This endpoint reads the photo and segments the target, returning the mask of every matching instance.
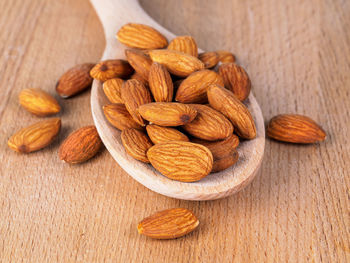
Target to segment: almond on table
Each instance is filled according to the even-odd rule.
[[[168,46],[167,49],[172,50],[179,51],[190,55],[196,57],[198,56],[198,48],[196,43],[193,37],[189,36],[178,36],[171,41]]]
[[[133,73],[133,69],[129,64],[127,61],[120,59],[110,59],[112,60],[108,60],[102,61],[97,64],[91,69],[90,73],[91,77],[98,80],[103,82],[109,79],[116,78],[125,78],[129,76]]]

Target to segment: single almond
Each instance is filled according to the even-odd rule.
[[[139,223],[137,227],[138,233],[152,238],[159,239],[172,239],[176,238],[181,237],[191,232],[197,228],[199,224],[199,222],[195,215],[190,211],[186,209],[182,208],[172,208],[174,209],[169,209],[158,212],[144,219]]]
[[[326,134],[324,130],[314,121],[310,118],[302,115],[292,114],[282,114],[276,116],[271,119],[268,125],[267,130],[267,135],[275,140],[293,143],[299,143],[304,144],[313,143],[325,140]]]
[[[223,50],[219,50],[215,52],[217,53],[219,57],[219,61],[222,63],[231,63],[235,62],[235,58],[234,54],[231,53],[231,52]]]
[[[38,116],[46,116],[55,114],[59,112],[61,108],[56,99],[51,96],[51,95],[44,91],[39,89],[24,89],[20,92],[19,97],[19,101],[20,105],[28,111]]]
[[[152,61],[149,56],[145,55],[146,54],[139,50],[125,50],[125,54],[127,59],[130,64],[139,75],[146,81],[148,81],[148,78],[151,65],[152,65]]]
[[[182,126],[185,131],[191,135],[204,140],[213,141],[224,139],[230,136],[233,132],[233,127],[231,123],[224,115],[208,106],[204,105],[194,104],[190,104],[190,106],[197,110],[197,115],[195,119],[191,122],[183,126]]]
[[[212,171],[213,157],[209,149],[201,145],[188,142],[176,141],[153,145],[147,152],[147,157],[155,169],[165,176],[171,179],[184,182],[195,182],[207,176]]]
[[[135,72],[131,77],[131,79],[135,79],[143,83],[146,88],[149,87],[148,80],[149,79],[145,80],[139,73]]]
[[[153,62],[157,62],[163,65],[167,68],[169,72],[177,76],[181,77],[185,77],[196,71],[204,68],[204,64],[199,59],[195,57],[178,51],[170,50],[150,50],[149,54]]]
[[[241,101],[243,101],[249,96],[251,88],[251,82],[248,75],[244,69],[240,66],[237,65],[233,63],[225,63],[219,67],[219,73],[222,77],[224,81],[225,88],[226,88],[232,91],[235,96]]]
[[[212,68],[216,66],[219,61],[219,57],[217,53],[215,52],[203,52],[205,53],[200,53],[198,56],[198,57],[204,64],[206,69],[207,68]]]
[[[154,144],[163,143],[171,141],[189,141],[188,137],[186,135],[174,128],[164,127],[152,124],[153,125],[147,125],[146,128],[149,137]]]
[[[103,106],[103,109],[105,116],[110,123],[112,125],[118,129],[121,130],[132,128],[138,129],[141,130],[142,126],[135,121],[134,121],[132,117],[127,110],[124,104],[110,104],[108,105]]]
[[[61,126],[61,122],[60,118],[54,118],[39,122],[27,127],[20,130],[10,137],[8,141],[8,146],[13,150],[22,153],[28,153],[39,150],[43,148],[52,143],[52,142],[56,137],[60,130]]]
[[[149,87],[156,102],[171,102],[173,98],[173,89],[174,91],[172,80],[170,75],[166,68],[162,65],[158,63],[154,62],[151,67],[149,73]]]
[[[147,163],[149,163],[149,161],[146,154],[147,150],[153,145],[148,136],[142,131],[135,129],[126,129],[122,131],[121,136],[122,143],[127,153],[134,158],[140,161]]]
[[[77,94],[90,87],[92,83],[93,79],[90,75],[90,70],[96,65],[91,63],[83,63],[85,64],[80,64],[73,67],[64,73],[60,78],[56,85],[56,92],[63,98],[68,98]]]
[[[142,49],[154,49],[163,48],[167,46],[168,42],[166,38],[159,32],[153,28],[149,26],[141,24],[129,23],[121,27],[117,34],[117,39],[123,44],[130,47]]]
[[[189,75],[186,79],[182,81],[179,87],[176,92],[175,100],[184,103],[205,103],[208,101],[207,96],[207,90],[209,86],[213,84],[217,84],[223,87],[224,83],[221,76],[215,72],[210,70],[200,70]]]
[[[59,149],[59,158],[65,162],[73,164],[85,162],[95,156],[102,146],[102,142],[98,134],[95,126],[87,126],[79,129],[74,132],[67,137],[61,145]]]
[[[103,90],[105,94],[111,103],[123,103],[123,101],[121,97],[121,89],[124,82],[122,79],[118,78],[114,78],[108,80],[103,83]]]
[[[236,163],[238,161],[239,155],[236,149],[233,149],[231,154],[228,155],[220,159],[214,159],[213,164],[212,173],[219,172],[224,170],[230,167]]]
[[[249,111],[245,105],[240,101],[236,97],[232,92],[226,89],[216,85],[211,85],[209,88],[207,93],[210,106],[223,114],[230,120],[233,125],[235,129],[235,133],[241,137],[245,139],[254,139],[256,136],[256,129],[254,121]]]
[[[197,111],[193,108],[187,105],[179,103],[167,102],[157,102],[141,105],[138,110],[141,115],[144,119],[161,126],[178,126],[183,125],[192,121],[197,115]]]
[[[98,80],[103,82],[109,79],[116,78],[126,78],[132,74],[133,73],[133,69],[129,64],[127,61],[119,59],[116,59],[112,60],[108,60],[102,61],[94,66],[91,70],[90,73],[91,77]]]
[[[167,49],[172,50],[179,51],[190,55],[196,57],[198,56],[198,48],[196,43],[193,37],[189,36],[178,36],[171,41],[168,46]]]
[[[148,89],[139,81],[134,79],[131,79],[126,81],[122,87],[121,91],[121,95],[127,110],[135,121],[139,124],[143,126],[145,126],[145,122],[138,111],[139,106],[149,103],[152,101],[150,93]]]

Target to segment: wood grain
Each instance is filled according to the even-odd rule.
[[[210,51],[217,48],[232,50],[237,56],[238,62],[245,67],[252,80],[253,91],[262,109],[266,121],[278,113],[297,113],[306,114],[321,124],[328,134],[327,140],[319,145],[299,146],[266,141],[265,156],[261,171],[252,183],[240,193],[218,201],[198,202],[180,201],[156,194],[137,183],[119,168],[105,150],[89,162],[76,166],[60,163],[57,154],[59,143],[74,129],[92,123],[89,105],[89,93],[60,102],[64,109],[62,116],[63,131],[55,144],[42,151],[28,155],[21,155],[11,151],[6,144],[7,139],[18,129],[39,119],[22,110],[16,100],[21,88],[39,87],[53,94],[56,81],[65,70],[78,63],[96,61],[102,54],[105,42],[101,26],[90,4],[83,0],[70,1],[16,0],[9,2],[2,0],[0,4],[1,15],[0,48],[0,137],[1,141],[0,170],[0,262],[287,262],[350,262],[350,206],[349,202],[350,120],[350,33],[350,1],[279,1],[275,0],[261,1],[208,1],[142,0],[143,6],[159,23],[178,35],[192,34],[200,46]],[[166,241],[152,240],[137,234],[136,225],[140,220],[156,211],[178,206],[190,209],[198,216],[200,223],[198,230],[181,239]]]

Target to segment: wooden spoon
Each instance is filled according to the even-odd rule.
[[[257,131],[257,137],[253,140],[241,142],[238,148],[239,156],[239,161],[233,166],[221,172],[212,174],[197,182],[191,183],[185,183],[171,180],[157,172],[151,165],[140,162],[134,159],[126,153],[120,139],[120,131],[110,125],[104,116],[102,106],[108,103],[107,99],[103,92],[101,83],[95,80],[92,86],[91,99],[92,115],[99,134],[106,147],[113,157],[124,170],[136,180],[148,188],[158,193],[171,197],[188,200],[208,200],[222,198],[232,194],[244,188],[255,176],[261,164],[263,156],[265,141],[265,134],[264,123],[260,107],[252,94],[247,98],[246,103],[255,120]],[[115,58],[125,58],[124,51],[126,47],[117,41],[115,36],[120,27],[129,22],[145,24],[151,26],[159,31],[170,40],[176,36],[165,29],[148,16],[140,6],[137,0],[91,0],[102,23],[104,29],[106,40],[106,47],[101,60]]]

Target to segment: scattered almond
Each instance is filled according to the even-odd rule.
[[[103,106],[103,109],[105,116],[110,123],[112,125],[118,129],[121,130],[132,128],[142,130],[142,126],[135,121],[134,121],[132,117],[127,110],[124,104],[110,104],[108,105]]]
[[[112,60],[108,60],[102,61],[94,66],[91,70],[90,73],[91,77],[98,80],[103,82],[109,79],[116,78],[125,78],[129,76],[133,73],[133,69],[129,64],[127,61],[119,59],[116,59]]]
[[[205,68],[212,68],[216,66],[219,61],[219,57],[217,53],[215,52],[206,52],[199,54],[198,57],[204,64],[205,66]]]
[[[162,65],[158,63],[154,62],[151,67],[149,73],[149,87],[156,102],[171,102],[173,98],[173,85],[171,77],[169,73],[166,68]]]
[[[188,137],[186,135],[174,128],[164,127],[152,124],[146,126],[147,133],[151,140],[154,144],[163,143],[171,141],[189,141]]]
[[[121,88],[124,82],[122,79],[118,78],[114,78],[108,80],[103,83],[103,90],[105,94],[111,103],[123,103],[123,101],[121,97]]]
[[[169,44],[167,48],[167,49],[172,50],[179,51],[190,55],[196,57],[198,56],[198,48],[196,43],[194,39],[190,36],[181,36],[174,38]]]

